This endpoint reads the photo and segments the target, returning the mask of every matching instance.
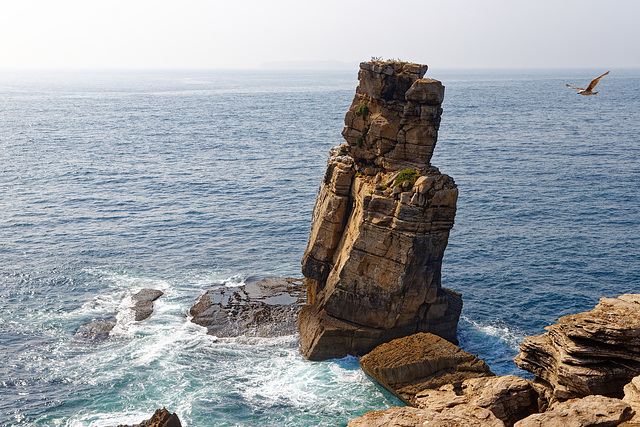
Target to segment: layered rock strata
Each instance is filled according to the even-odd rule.
[[[635,376],[631,382],[624,386],[624,395],[623,400],[629,404],[636,413],[634,417],[629,420],[629,425],[635,425],[640,426],[640,376]]]
[[[487,409],[466,405],[461,405],[441,411],[437,411],[427,408],[401,407],[393,407],[386,410],[370,412],[358,418],[353,419],[348,423],[348,427],[418,427],[422,426],[443,427],[504,427],[504,423],[496,417]]]
[[[359,82],[353,102],[346,115],[343,135],[347,143],[332,149],[314,209],[310,239],[302,261],[302,272],[308,280],[308,302],[299,315],[302,354],[314,360],[365,354],[381,343],[419,332],[431,332],[456,343],[456,328],[462,304],[460,295],[441,287],[441,262],[455,215],[458,190],[452,178],[442,174],[429,163],[437,140],[444,89],[439,81],[422,78],[427,69],[425,65],[391,62],[387,63],[364,63],[360,65]]]
[[[469,405],[484,408],[490,411],[507,426],[512,426],[515,422],[539,411],[538,395],[528,380],[512,375],[499,376],[467,379],[459,387],[451,384],[443,386],[437,390],[428,390],[418,393],[415,399],[415,405],[420,408],[428,408],[441,412],[446,409],[461,405]]]
[[[603,298],[592,311],[561,317],[557,324],[544,328],[548,331],[544,334],[526,338],[520,347],[521,353],[514,359],[517,366],[532,373],[551,388],[555,396],[561,400],[595,394],[622,398],[624,385],[640,374],[640,294],[626,294],[616,298]]]
[[[408,404],[416,406],[416,395],[427,389],[436,389],[446,384],[454,384],[458,386],[465,380],[470,378],[485,377],[494,375],[484,361],[462,350],[455,345],[435,335],[428,333],[419,333],[410,336],[396,339],[388,343],[382,344],[360,359],[359,363],[363,371],[381,385]]]
[[[207,333],[219,337],[232,337],[242,335],[269,337],[295,334],[297,330],[297,316],[302,306],[306,301],[304,280],[289,278],[270,277],[256,281],[249,282],[240,286],[220,286],[206,292],[190,310],[193,322],[207,328]]]
[[[593,427],[618,426],[629,420],[633,417],[634,412],[630,405],[621,400],[599,395],[591,395],[583,398],[579,398],[557,403],[545,412],[531,415],[515,423],[515,427],[566,427],[570,426]]]

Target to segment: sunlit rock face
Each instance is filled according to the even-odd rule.
[[[441,287],[441,263],[455,215],[458,190],[452,178],[439,172],[430,162],[437,139],[445,87],[437,80],[423,78],[427,69],[425,65],[395,62],[370,62],[360,64],[359,82],[353,102],[346,115],[343,136],[347,143],[332,148],[314,209],[309,242],[302,261],[302,271],[307,279],[308,299],[299,316],[302,354],[313,360],[365,354],[381,343],[419,332],[430,332],[456,343],[456,330],[462,302],[459,294]]]
[[[520,347],[521,352],[514,358],[517,366],[534,374],[537,380],[547,385],[558,399],[566,399],[577,398],[593,394],[620,397],[624,394],[624,388],[632,379],[640,374],[640,294],[625,294],[615,298],[602,298],[593,310],[561,317],[556,324],[547,327],[544,334],[527,337]]]

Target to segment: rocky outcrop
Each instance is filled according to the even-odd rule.
[[[93,320],[79,327],[75,334],[76,337],[92,340],[100,341],[108,339],[111,331],[115,326],[117,322],[116,317],[110,317],[108,318]]]
[[[493,415],[489,410],[468,405],[459,405],[439,412],[428,408],[400,407],[393,407],[386,410],[370,412],[358,418],[353,419],[348,423],[348,427],[416,427],[421,426],[444,427],[503,427],[504,423]]]
[[[544,334],[526,338],[520,347],[521,352],[515,359],[516,365],[532,373],[551,388],[558,399],[566,399],[596,394],[622,398],[624,385],[640,374],[640,294],[626,294],[616,298],[602,298],[596,307],[588,312],[565,316],[559,319],[557,324],[547,327]]]
[[[360,365],[363,371],[378,383],[397,396],[406,403],[415,406],[416,402],[416,395],[427,389],[436,389],[446,384],[453,384],[459,386],[466,379],[494,375],[485,362],[459,348],[455,345],[435,335],[428,333],[419,333],[410,336],[396,339],[388,343],[382,344],[360,359]]]
[[[181,427],[180,421],[178,417],[175,413],[171,413],[165,408],[157,409],[152,417],[148,420],[141,422],[143,423],[132,425],[120,425],[117,427]]]
[[[640,376],[635,376],[631,382],[624,386],[624,395],[623,400],[630,405],[635,412],[635,416],[629,420],[630,425],[640,425]]]
[[[346,115],[343,135],[347,143],[331,150],[326,172],[314,208],[309,242],[302,261],[302,272],[308,280],[308,302],[299,315],[302,354],[314,360],[365,354],[381,343],[419,332],[431,332],[456,343],[456,328],[462,304],[460,294],[441,288],[441,263],[456,210],[457,188],[452,178],[441,173],[429,163],[437,138],[444,88],[439,81],[422,78],[427,67],[423,65],[390,62],[386,63],[364,63],[360,65],[359,84],[352,104]]]
[[[266,337],[289,335],[297,332],[297,316],[301,307],[306,301],[304,280],[300,279],[271,277],[237,286],[230,287],[224,285],[207,291],[190,310],[193,322],[206,327],[208,334],[220,337],[232,337],[242,335],[248,335]]]
[[[538,395],[529,381],[513,375],[466,379],[459,388],[450,383],[437,390],[426,390],[419,393],[415,399],[415,405],[420,408],[428,408],[440,412],[459,405],[469,405],[486,409],[490,411],[507,426],[513,426],[515,422],[537,412],[539,408]]]
[[[145,288],[140,291],[132,296],[133,305],[133,309],[135,314],[135,321],[141,321],[146,319],[152,315],[154,307],[153,302],[165,293],[161,292],[163,291],[153,289]]]
[[[515,427],[569,427],[573,426],[588,427],[600,427],[617,426],[633,417],[634,412],[628,404],[618,399],[597,395],[591,395],[583,398],[569,400],[564,402],[558,403],[545,412],[531,415],[528,417],[515,423]]]

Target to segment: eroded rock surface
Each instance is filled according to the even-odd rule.
[[[439,172],[430,162],[437,138],[444,88],[439,81],[422,78],[427,69],[425,65],[391,62],[387,63],[364,63],[360,65],[359,84],[352,104],[346,115],[343,135],[347,143],[331,150],[326,172],[316,199],[309,242],[302,261],[302,272],[308,279],[308,303],[300,313],[301,352],[308,358],[314,360],[365,354],[382,342],[419,332],[431,332],[457,344],[456,330],[462,302],[459,294],[441,287],[441,263],[454,220],[458,190],[452,178]]]
[[[515,427],[602,427],[617,426],[632,418],[634,413],[630,405],[621,400],[599,395],[591,395],[583,398],[571,399],[567,401],[558,403],[545,412],[531,415],[515,423]]]
[[[440,412],[426,408],[402,407],[393,407],[386,410],[369,412],[358,418],[353,419],[348,423],[348,427],[416,427],[420,426],[441,427],[503,427],[504,423],[493,415],[489,410],[469,405],[460,405]]]
[[[267,337],[289,335],[297,332],[297,316],[301,307],[306,301],[304,279],[283,278],[271,277],[237,286],[221,286],[206,292],[190,310],[193,322],[207,328],[208,334],[220,337],[232,337],[242,335],[249,335]]]
[[[415,406],[422,408],[428,408],[440,412],[458,405],[470,405],[488,409],[507,426],[511,426],[516,422],[538,411],[538,395],[528,380],[512,375],[476,378],[465,380],[460,388],[450,384],[443,386],[437,390],[425,390],[417,394],[415,398]]]
[[[596,394],[622,398],[624,386],[640,373],[640,294],[626,294],[616,298],[602,298],[597,306],[591,311],[562,317],[557,324],[544,328],[548,331],[544,334],[526,338],[520,347],[521,353],[515,358],[515,362],[520,368],[533,373],[550,387],[557,398],[566,399]]]
[[[623,400],[630,405],[635,412],[635,416],[629,420],[629,425],[640,425],[640,376],[635,376],[631,382],[624,386],[624,395]]]
[[[409,336],[396,339],[388,343],[382,344],[360,359],[360,365],[364,372],[381,385],[396,395],[406,403],[416,406],[416,395],[427,389],[436,389],[446,384],[453,384],[458,386],[465,380],[470,378],[494,376],[485,362],[464,351],[457,346],[435,335],[428,333],[419,333]]]

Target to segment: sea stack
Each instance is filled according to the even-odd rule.
[[[302,261],[302,271],[307,280],[307,303],[298,315],[302,352],[310,361],[366,354],[379,344],[419,332],[430,332],[454,343],[462,302],[460,294],[441,287],[441,263],[455,215],[458,190],[452,178],[439,172],[430,162],[437,139],[445,87],[437,80],[423,78],[427,65],[389,61],[373,61],[360,64],[359,82],[353,102],[346,115],[343,136],[347,143],[331,149],[326,172],[321,184],[314,208],[309,242]]]

